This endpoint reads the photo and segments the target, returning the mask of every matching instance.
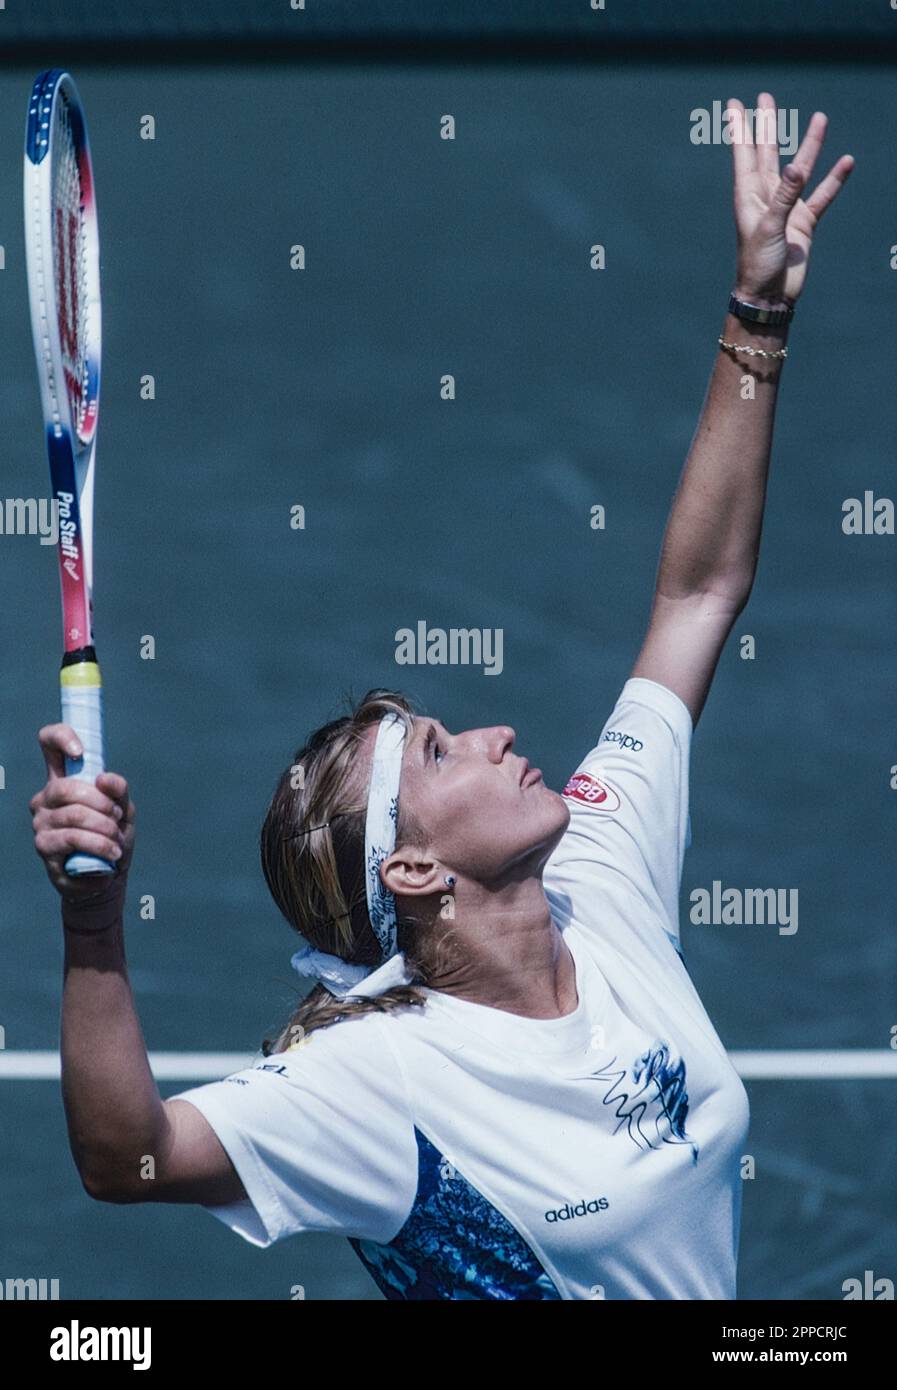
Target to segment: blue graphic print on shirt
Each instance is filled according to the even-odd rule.
[[[415,1125],[418,1153],[418,1187],[413,1207],[402,1229],[388,1245],[353,1238],[348,1241],[388,1300],[557,1300],[562,1296],[531,1249],[503,1214],[449,1164]]]
[[[615,1106],[614,1113],[619,1120],[617,1130],[624,1128],[637,1147],[647,1149],[657,1148],[661,1142],[691,1144],[694,1164],[698,1161],[699,1150],[688,1135],[685,1128],[689,1107],[684,1060],[674,1061],[668,1044],[657,1040],[651,1048],[636,1059],[628,1073],[625,1066],[620,1066],[616,1057],[592,1076],[612,1082],[603,1099],[603,1105]],[[648,1127],[653,1120],[653,1135]]]

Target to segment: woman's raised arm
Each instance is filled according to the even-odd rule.
[[[35,846],[62,901],[65,956],[61,1035],[62,1091],[72,1153],[86,1192],[99,1199],[116,1202],[147,1201],[189,1201],[221,1205],[245,1197],[242,1184],[210,1125],[195,1108],[180,1101],[163,1102],[153,1077],[127,974],[122,916],[134,836],[135,812],[124,777],[113,773],[101,773],[94,785],[65,775],[64,755],[78,756],[77,738],[71,726],[58,724],[44,727],[39,735],[47,766],[47,784],[31,799]],[[73,850],[94,854],[119,863],[117,876],[98,885],[95,879],[66,876],[63,864]]]
[[[760,324],[726,313],[718,355],[666,528],[647,635],[631,675],[649,678],[672,689],[689,708],[694,724],[700,716],[724,643],[748,599],[754,579],[760,543],[778,385],[784,359],[778,355],[786,346],[789,327]],[[728,101],[733,156],[737,259],[734,293],[738,299],[763,309],[792,308],[803,289],[815,227],[853,169],[853,156],[843,155],[807,199],[801,198],[825,138],[827,116],[815,112],[792,163],[779,174],[775,102],[769,93],[760,93],[758,107],[766,127],[755,144],[740,101]],[[753,387],[745,390],[745,377],[753,377]]]

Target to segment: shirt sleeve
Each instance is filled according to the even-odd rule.
[[[629,678],[597,742],[568,781],[563,792],[572,813],[568,829],[546,865],[543,881],[546,888],[564,893],[581,912],[600,911],[600,892],[624,881],[629,899],[635,894],[679,947],[679,893],[685,849],[690,842],[689,809],[689,759],[693,728],[690,713],[681,699],[667,687],[645,678]]]
[[[257,1060],[253,1065],[222,1080],[179,1093],[175,1098],[191,1103],[204,1115],[231,1159],[247,1193],[245,1200],[205,1209],[253,1245],[264,1247],[298,1232],[321,1231],[387,1243],[401,1228],[413,1203],[417,1184],[417,1145],[402,1078],[390,1048],[378,1033],[376,1016],[366,1015],[311,1032],[307,1038],[287,1051]]]

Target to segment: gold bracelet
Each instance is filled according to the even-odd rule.
[[[781,350],[771,351],[755,348],[749,345],[740,345],[726,341],[721,334],[717,341],[724,348],[770,359],[779,359],[784,360],[788,354],[788,348],[784,346]]]

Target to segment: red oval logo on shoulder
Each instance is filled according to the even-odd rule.
[[[566,797],[578,800],[595,809],[611,812],[618,810],[620,806],[620,797],[611,786],[589,773],[580,772],[573,775],[566,784],[562,794]]]

